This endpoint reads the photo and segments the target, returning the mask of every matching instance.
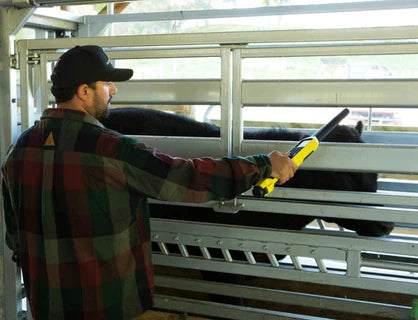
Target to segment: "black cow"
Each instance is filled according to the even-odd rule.
[[[202,123],[183,116],[145,108],[119,108],[111,110],[109,117],[100,120],[105,127],[130,135],[185,136],[220,137],[220,128],[214,124]],[[301,230],[316,217],[260,212],[241,211],[236,214],[226,214],[214,213],[212,209],[186,206],[176,206],[151,204],[151,216],[153,217],[241,225],[265,227],[282,229]],[[376,192],[377,186],[377,175],[373,173],[347,172],[339,172],[312,170],[298,170],[293,178],[282,187]],[[394,223],[374,221],[334,218],[323,218],[327,221],[336,223],[340,226],[355,231],[358,235],[369,236],[381,236],[389,234],[394,227]],[[272,128],[268,129],[245,129],[244,134],[244,139],[297,141],[307,136],[299,131],[280,128]],[[325,141],[334,142],[343,142],[360,143],[364,142],[361,137],[363,127],[360,121],[355,128],[344,126],[339,126],[326,137]]]

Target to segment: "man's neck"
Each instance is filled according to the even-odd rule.
[[[81,105],[71,102],[73,101],[70,101],[66,102],[62,102],[57,104],[57,107],[62,109],[73,110],[79,111],[84,113],[89,114],[85,108],[84,109]]]

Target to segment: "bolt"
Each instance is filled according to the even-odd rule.
[[[311,253],[313,255],[317,254],[316,253],[316,250],[311,250],[310,254]]]
[[[286,247],[286,252],[290,253],[292,250],[291,246],[290,248],[289,246],[287,249]]]
[[[220,246],[224,243],[223,242],[219,240],[215,243],[219,246]]]
[[[244,243],[240,243],[239,246],[240,248],[244,248],[245,246],[245,244]]]
[[[178,241],[179,240],[179,236],[174,236],[173,239],[174,241]]]
[[[153,234],[152,238],[155,240],[159,238],[160,237],[156,234]]]
[[[268,250],[268,246],[267,245],[263,245],[262,249],[267,251]]]
[[[195,240],[196,243],[200,243],[201,241],[202,240],[198,238],[196,239]]]

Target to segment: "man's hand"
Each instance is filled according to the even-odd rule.
[[[296,164],[289,158],[288,153],[284,153],[277,151],[273,151],[268,155],[271,163],[272,169],[271,176],[278,179],[278,184],[281,185],[288,181],[291,177],[292,178],[297,168]]]

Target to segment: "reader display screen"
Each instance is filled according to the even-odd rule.
[[[310,139],[306,140],[304,140],[300,142],[297,146],[298,148],[302,148],[308,145],[312,140]]]

